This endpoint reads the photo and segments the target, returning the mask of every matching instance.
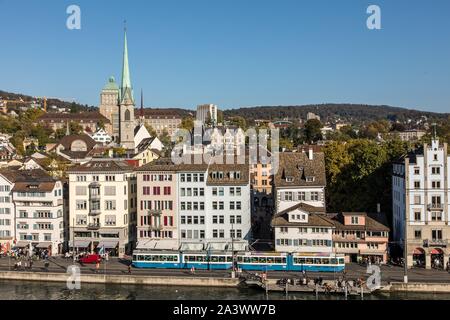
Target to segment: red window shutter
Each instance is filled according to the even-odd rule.
[[[167,221],[168,223],[167,217],[168,216],[164,216],[164,226],[167,226]]]

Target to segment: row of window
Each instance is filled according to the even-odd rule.
[[[31,241],[39,241],[39,234],[32,234],[30,235],[21,233],[20,235],[19,233],[19,238],[20,240]],[[52,234],[43,234],[44,238],[43,241],[52,241]],[[63,237],[63,233],[60,234],[60,239],[64,238]]]
[[[140,202],[140,206],[141,210],[173,210],[173,201],[169,200],[143,200]]]
[[[117,208],[116,200],[108,200],[104,201],[104,210],[113,211],[111,210],[116,210]],[[76,210],[87,210],[87,201],[85,200],[76,200]],[[94,210],[100,210],[100,201],[91,201],[91,209]],[[128,200],[124,199],[124,210],[128,210]],[[134,200],[135,199],[131,198],[130,205],[131,208],[134,208]]]
[[[187,197],[194,196],[204,196],[204,188],[181,188],[180,191],[180,196],[184,197],[185,196],[189,196]]]
[[[229,210],[240,210],[242,209],[242,205],[241,201],[235,201],[237,202],[232,201],[230,202],[229,203]],[[224,202],[222,201],[216,202],[218,201],[214,201],[213,200],[212,205],[213,210],[224,210]]]
[[[11,209],[9,208],[0,208],[0,214],[9,214],[11,213]]]
[[[298,229],[297,227],[298,233],[309,233],[307,232],[314,233],[328,233],[329,229],[330,228],[320,228],[314,227],[310,228],[304,227],[299,227]],[[290,228],[292,230],[293,228],[284,227],[280,227],[280,233],[288,233]]]
[[[143,195],[161,195],[161,187],[156,187],[155,185],[152,189],[150,186],[144,186],[143,189]],[[171,195],[171,188],[170,186],[166,186],[164,187],[163,188],[163,194],[166,195]],[[151,190],[153,191],[151,194]]]
[[[435,180],[433,181],[431,181],[431,188],[434,189],[441,189],[441,181]],[[414,189],[420,189],[421,187],[421,181],[414,181]]]
[[[140,225],[143,226],[160,226],[161,224],[161,217],[151,216],[141,216],[140,219]],[[174,220],[173,216],[164,216],[163,215],[162,220],[164,226],[173,226],[174,224]]]
[[[276,244],[280,246],[305,246],[326,247],[331,247],[333,241],[329,240],[317,239],[276,239]]]
[[[190,173],[186,174],[182,173],[181,175],[180,173],[180,182],[204,182],[205,180],[204,173]]]
[[[172,181],[172,175],[170,174],[144,174],[143,177],[143,181]]]
[[[431,168],[431,174],[435,175],[439,175],[441,172],[440,167],[434,166],[432,167]],[[416,175],[420,175],[421,173],[420,167],[414,167],[414,174]],[[437,155],[435,155],[435,160],[437,160]]]
[[[212,190],[212,195],[215,196],[224,196],[224,187],[213,187]],[[241,187],[230,187],[229,190],[229,195],[232,196],[241,196]]]
[[[173,238],[173,232],[171,231],[153,231],[141,230],[139,233],[140,238]]]
[[[292,192],[288,191],[290,192],[281,192],[281,200],[284,201],[320,201],[321,195],[323,193],[317,191],[311,192]]]
[[[0,185],[0,192],[9,192],[11,189],[12,188],[8,185]]]

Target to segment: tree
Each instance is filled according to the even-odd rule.
[[[147,130],[152,137],[158,136],[157,135],[157,133],[155,129],[149,124],[145,123],[144,125]]]
[[[181,124],[180,123],[179,128],[187,130],[190,132],[193,130],[194,126],[194,119],[190,116],[186,116],[188,117],[183,118]]]
[[[168,129],[164,129],[162,133],[159,137],[159,139],[164,146],[168,149],[171,149],[172,141],[171,143],[171,138],[167,130]]]
[[[320,120],[314,119],[309,119],[305,124],[304,132],[305,138],[305,140],[309,143],[317,142],[317,141],[322,139],[322,135],[321,130],[323,127],[322,122],[321,124]]]
[[[69,125],[71,135],[72,134],[78,134],[76,135],[83,133],[83,128],[79,123],[71,121]]]
[[[230,122],[231,124],[236,126],[240,128],[245,131],[247,126],[246,121],[243,117],[239,116],[237,116],[232,118],[231,117]]]

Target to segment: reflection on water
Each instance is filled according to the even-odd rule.
[[[83,284],[81,290],[72,291],[67,289],[64,283],[29,282],[17,281],[0,281],[0,299],[3,300],[206,300],[266,300],[266,293],[260,290],[248,289],[214,288],[179,287],[165,286],[151,286],[117,285]],[[416,293],[400,294],[394,294],[382,293],[384,294],[370,295],[363,296],[365,300],[394,299],[417,299],[450,300],[450,294],[420,294]],[[292,300],[316,300],[315,294],[310,294],[290,293],[288,298]],[[269,299],[278,300],[287,298],[284,293],[269,293]],[[322,300],[329,299],[346,299],[342,296],[320,294],[318,298]],[[352,299],[361,299],[358,297],[352,297]]]

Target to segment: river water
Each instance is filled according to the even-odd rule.
[[[215,288],[182,287],[164,286],[118,285],[81,284],[81,290],[68,290],[64,283],[33,282],[15,281],[0,281],[0,300],[266,300],[266,295],[264,291],[253,289]],[[364,296],[364,300],[397,299],[450,300],[450,294],[425,294],[409,293],[407,294],[384,294],[368,295]],[[316,300],[315,294],[295,293],[290,293],[288,297],[291,300]],[[268,300],[282,300],[286,299],[285,293],[269,293]],[[325,295],[323,294],[318,296],[320,300],[333,299],[345,299],[345,297],[336,295]],[[360,298],[352,297],[351,299],[362,299]]]

